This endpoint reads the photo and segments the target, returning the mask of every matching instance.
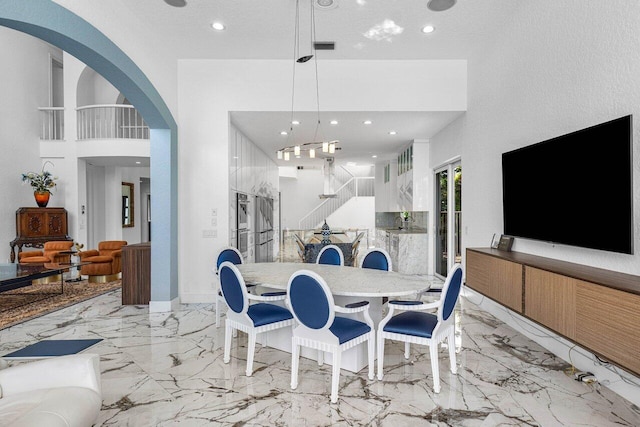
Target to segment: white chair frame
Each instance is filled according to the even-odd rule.
[[[340,266],[344,266],[344,255],[341,249],[336,245],[332,244],[328,244],[321,249],[316,259],[316,264],[320,264],[320,260],[323,253],[328,250],[335,250],[338,252],[340,260]]]
[[[434,393],[439,393],[441,389],[439,371],[438,345],[446,339],[448,343],[448,347],[450,363],[450,369],[453,374],[457,373],[455,345],[455,307],[447,320],[443,319],[443,309],[448,289],[455,272],[462,269],[461,264],[455,264],[450,270],[443,287],[442,296],[438,301],[430,303],[408,304],[401,301],[388,301],[389,311],[387,315],[379,324],[377,333],[378,345],[377,353],[378,361],[378,370],[377,374],[378,380],[383,380],[384,352],[384,340],[388,339],[405,342],[404,358],[408,359],[410,355],[410,344],[429,345],[434,388]],[[437,309],[437,323],[432,332],[432,338],[427,338],[405,334],[385,332],[384,328],[394,315],[394,311],[423,311]],[[456,305],[460,294],[460,289],[456,298]]]
[[[219,253],[212,271],[216,275],[217,285],[217,289],[215,289],[215,306],[216,326],[217,329],[220,325],[220,311],[222,307],[226,304],[223,297],[221,293],[221,289],[218,274],[218,259],[220,255],[226,250],[231,250],[237,253],[241,262],[241,264],[244,263],[244,259],[242,255],[238,249],[234,247],[229,246],[222,249]]]
[[[220,269],[227,267],[231,269],[235,274],[241,286],[243,295],[243,310],[238,313],[228,308],[225,323],[225,337],[224,356],[223,360],[225,364],[230,363],[230,353],[232,336],[236,336],[235,331],[241,331],[248,334],[248,346],[246,372],[247,377],[252,375],[256,341],[257,335],[263,333],[286,327],[293,325],[294,319],[285,320],[255,327],[251,319],[247,313],[249,306],[249,301],[272,302],[285,300],[286,295],[268,296],[261,296],[248,293],[243,277],[235,265],[230,262],[226,261],[221,264]],[[268,346],[266,337],[265,335],[263,347]]]
[[[369,314],[369,305],[353,308],[349,308],[335,305],[330,289],[324,279],[316,273],[308,270],[299,270],[290,277],[287,287],[287,296],[286,303],[295,318],[297,326],[293,329],[292,346],[292,359],[291,388],[296,389],[298,385],[300,346],[318,350],[318,364],[323,365],[323,352],[332,352],[332,371],[331,402],[336,403],[338,399],[338,391],[342,352],[347,350],[366,341],[368,345],[368,376],[370,380],[374,380],[375,326]],[[326,295],[330,310],[326,324],[320,329],[311,329],[301,323],[292,307],[289,293],[292,281],[299,275],[308,275],[318,282]],[[363,334],[340,345],[338,338],[328,329],[333,324],[336,312],[348,314],[357,313],[363,313],[365,323],[371,327],[370,332]]]

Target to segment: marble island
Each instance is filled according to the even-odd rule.
[[[400,229],[388,227],[390,228],[377,228],[375,246],[385,249],[390,254],[394,271],[407,274],[427,274],[427,258],[428,236],[426,228],[413,227]]]

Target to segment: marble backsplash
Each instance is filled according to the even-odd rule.
[[[398,228],[401,224],[400,212],[376,212],[375,217],[375,222],[376,228]],[[409,211],[410,217],[408,224],[408,228],[427,229],[428,225],[428,211]]]

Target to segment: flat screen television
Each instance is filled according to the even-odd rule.
[[[633,255],[632,115],[629,115],[502,154],[503,205],[504,235]]]

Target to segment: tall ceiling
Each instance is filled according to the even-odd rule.
[[[519,2],[511,0],[458,0],[450,10],[435,12],[428,8],[428,0],[335,0],[332,7],[318,6],[326,0],[299,0],[299,20],[296,20],[296,0],[187,0],[184,7],[170,6],[183,0],[109,0],[108,5],[120,16],[125,16],[130,25],[136,25],[138,33],[150,38],[164,53],[175,59],[291,59],[311,52],[311,12],[313,7],[315,27],[315,41],[335,41],[335,51],[314,51],[317,60],[387,60],[472,59],[496,38],[504,34],[502,29],[519,7]],[[321,111],[322,138],[347,141],[335,157],[338,162],[372,163],[392,156],[415,139],[427,140],[458,117],[462,112],[384,113]],[[287,144],[275,123],[286,123],[292,112],[232,112],[231,119],[241,130],[280,165],[304,164],[302,158],[295,163],[276,160],[276,150]],[[300,140],[313,140],[317,121],[316,113],[297,113],[296,118],[302,123],[293,129]],[[300,47],[298,56],[294,51],[296,21],[299,26]],[[426,35],[420,30],[426,25],[435,26],[435,32]],[[212,29],[212,22],[224,23],[224,31]],[[392,137],[389,130],[405,130]],[[333,119],[340,121],[338,126],[327,125]],[[371,120],[373,124],[363,127],[363,120]],[[56,0],[63,4],[69,0]]]

